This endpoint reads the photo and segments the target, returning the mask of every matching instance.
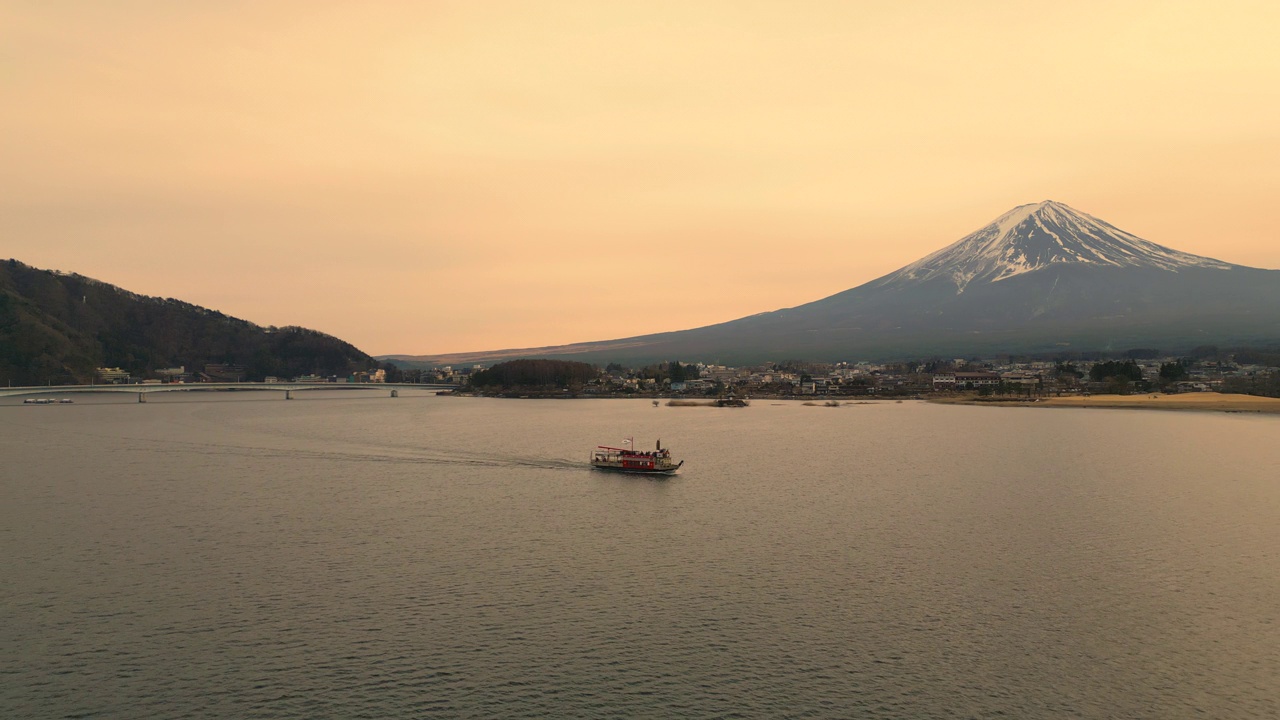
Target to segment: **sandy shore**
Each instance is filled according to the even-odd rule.
[[[991,401],[974,398],[949,398],[941,401],[963,404],[1028,407],[1122,408],[1136,409],[1189,410],[1230,412],[1280,413],[1280,398],[1268,398],[1249,395],[1205,392],[1170,395],[1155,393],[1128,395],[1101,395],[1040,398],[1037,402],[1015,401]]]

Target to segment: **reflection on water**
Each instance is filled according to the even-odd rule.
[[[824,408],[761,402],[746,410],[654,407],[647,401],[516,401],[323,393],[287,401],[240,395],[81,401],[69,406],[0,405],[0,558],[6,619],[0,630],[0,717],[853,717],[1096,717],[1275,716],[1280,660],[1275,598],[1280,590],[1280,452],[1277,419],[1217,414],[953,407],[893,403]],[[620,476],[586,470],[589,450],[630,436],[644,447],[660,438],[687,465],[672,479]]]

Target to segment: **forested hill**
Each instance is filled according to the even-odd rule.
[[[243,366],[246,380],[260,380],[267,376],[289,378],[307,374],[346,376],[353,372],[379,367],[376,361],[350,344],[319,332],[298,327],[266,328],[179,300],[142,296],[83,276],[37,269],[12,259],[0,262],[0,385],[26,385],[84,383],[93,381],[98,367],[119,367],[138,377],[152,376],[156,370],[181,366],[198,373],[211,363]]]

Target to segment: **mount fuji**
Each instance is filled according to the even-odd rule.
[[[1205,268],[1227,271],[1235,266],[1219,261],[1174,250],[1146,241],[1098,219],[1053,201],[1016,207],[981,229],[944,248],[873,283],[876,287],[914,281],[922,283],[940,277],[955,283],[957,296],[972,283],[994,283],[1019,275],[1048,269],[1055,265],[1077,264],[1121,268],[1149,268],[1176,272],[1184,268]]]
[[[1280,271],[1241,266],[1160,246],[1056,201],[1018,206],[962,239],[894,272],[851,289],[810,303],[695,329],[566,346],[453,355],[445,358],[392,356],[404,360],[484,361],[533,356],[570,358],[596,362],[619,361],[644,362],[677,359],[737,364],[788,359],[827,361],[1025,352],[1100,351],[1146,347],[1178,352],[1203,344],[1272,343],[1280,341]]]

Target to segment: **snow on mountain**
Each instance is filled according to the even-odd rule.
[[[994,282],[1064,263],[1080,263],[1096,266],[1145,267],[1177,272],[1179,268],[1231,269],[1233,265],[1209,258],[1182,252],[1147,241],[1061,203],[1047,201],[1016,207],[986,226],[954,243],[877,281],[878,286],[922,282],[940,277],[952,279],[959,295],[973,282]]]

